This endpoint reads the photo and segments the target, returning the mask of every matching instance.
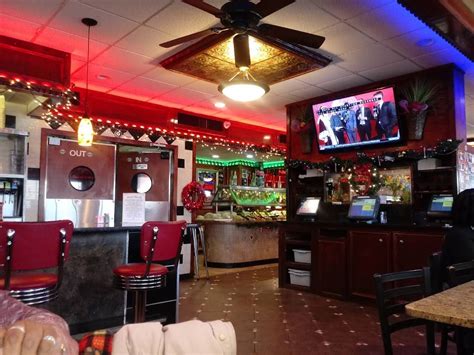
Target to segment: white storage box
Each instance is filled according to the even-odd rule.
[[[311,252],[310,250],[294,249],[293,248],[294,256],[294,261],[296,262],[307,263],[311,263]]]
[[[288,270],[290,277],[290,283],[293,285],[308,286],[309,288],[310,284],[310,280],[311,272],[309,271],[294,269],[289,268]]]

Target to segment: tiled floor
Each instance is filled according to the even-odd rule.
[[[219,319],[231,321],[236,331],[238,354],[249,354],[383,354],[376,309],[372,304],[364,305],[331,299],[308,293],[278,288],[277,268],[274,266],[247,271],[212,276],[210,280],[188,280],[181,283],[180,310],[180,320],[184,321],[196,318],[206,321]],[[392,337],[395,354],[425,354],[424,327],[402,331]],[[454,353],[454,347],[450,346],[450,353]]]

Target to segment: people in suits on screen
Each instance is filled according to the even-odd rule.
[[[371,122],[374,118],[370,109],[363,104],[363,100],[360,100],[358,107],[355,113],[357,124],[357,128],[359,135],[361,141],[367,141],[371,139],[372,135],[372,131]]]
[[[387,139],[393,136],[393,130],[397,123],[397,119],[395,106],[393,102],[384,101],[383,95],[383,91],[378,91],[372,96],[376,101],[373,110],[373,115],[377,122],[376,127],[378,139]]]
[[[339,143],[337,138],[334,132],[331,127],[330,115],[327,107],[321,106],[319,110],[318,120],[317,125],[318,123],[318,129],[319,133],[318,138],[321,141],[327,146],[336,145]]]
[[[347,137],[349,143],[356,143],[357,141],[357,123],[356,116],[354,110],[350,107],[348,106],[347,110],[346,110],[342,112],[343,120]],[[345,103],[346,106],[349,103]]]

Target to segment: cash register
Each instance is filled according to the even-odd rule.
[[[348,214],[348,218],[352,221],[359,222],[372,223],[376,222],[380,205],[380,201],[379,197],[363,196],[355,196],[352,200],[350,206]]]
[[[299,218],[300,219],[306,221],[313,221],[316,219],[319,206],[320,202],[320,197],[304,197],[301,201],[299,206],[296,212],[296,214]]]

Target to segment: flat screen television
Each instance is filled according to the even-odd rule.
[[[426,214],[431,217],[450,217],[453,203],[453,195],[433,195],[430,202],[429,208]]]
[[[380,200],[379,197],[357,196],[352,199],[349,210],[348,217],[349,219],[356,220],[369,221],[376,220],[380,204]]]
[[[323,153],[361,148],[370,146],[395,144],[401,140],[398,118],[393,87],[386,87],[370,91],[312,105],[313,114],[315,121],[319,151]]]
[[[296,212],[297,216],[316,216],[317,214],[320,202],[320,198],[318,197],[306,197],[304,198],[303,198]]]

